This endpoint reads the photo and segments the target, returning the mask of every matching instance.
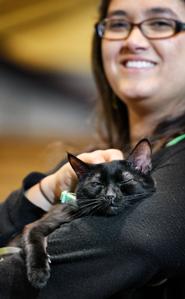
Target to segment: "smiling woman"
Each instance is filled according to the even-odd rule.
[[[140,138],[144,136],[150,136],[160,123],[165,122],[173,115],[174,119],[179,117],[185,110],[184,99],[185,90],[184,81],[185,70],[182,63],[185,58],[184,50],[183,46],[185,41],[184,27],[185,15],[185,7],[183,1],[170,2],[170,5],[162,1],[158,1],[154,4],[150,1],[138,1],[136,5],[133,0],[126,4],[125,1],[114,0],[107,3],[103,2],[100,21],[96,26],[98,34],[102,40],[94,39],[94,50],[96,81],[103,99],[105,90],[108,92],[103,103],[105,114],[109,119],[107,119],[107,135],[111,143],[118,146],[124,146],[125,142],[128,143],[128,137],[134,143]],[[121,145],[119,134],[124,131],[128,118],[129,120],[130,132],[125,133],[125,138]],[[101,74],[104,70],[111,88],[102,88],[102,76]],[[115,116],[113,107],[110,105],[113,97],[120,109]],[[125,123],[122,122],[124,112]],[[144,9],[141,10],[141,2]],[[179,71],[182,75],[179,79]],[[162,134],[157,131],[156,135]],[[111,98],[107,102],[107,97]]]

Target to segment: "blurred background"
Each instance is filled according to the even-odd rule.
[[[76,145],[88,145],[94,135],[93,118],[93,111],[96,98],[96,91],[91,72],[91,41],[97,14],[98,0],[14,0],[0,0],[0,7],[0,200],[4,199],[9,193],[20,186],[23,177],[31,171],[47,171],[65,156],[65,151]]]

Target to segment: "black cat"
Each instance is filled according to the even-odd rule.
[[[102,215],[107,216],[116,215],[120,212],[136,203],[140,200],[149,196],[155,191],[155,185],[151,175],[151,146],[147,140],[143,138],[136,146],[126,160],[119,160],[98,164],[87,164],[71,154],[68,154],[68,159],[78,178],[78,184],[76,190],[76,201],[71,203],[55,205],[44,217],[37,221],[26,226],[23,233],[23,245],[26,261],[27,272],[28,278],[32,285],[37,288],[41,288],[45,286],[49,278],[50,274],[49,258],[46,251],[45,238],[47,236],[63,223],[69,222],[78,217],[85,215]]]

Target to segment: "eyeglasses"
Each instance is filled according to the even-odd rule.
[[[169,38],[175,35],[180,32],[185,31],[185,23],[173,19],[163,18],[153,18],[145,20],[139,23],[132,23],[124,19],[117,17],[104,18],[101,22],[100,22],[95,25],[96,31],[99,37],[104,39],[113,40],[122,40],[127,39],[135,26],[138,27],[145,37],[149,39],[164,39]]]

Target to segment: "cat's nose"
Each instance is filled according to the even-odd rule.
[[[115,198],[117,198],[113,195],[107,195],[107,197],[108,201],[112,204],[114,204]]]

